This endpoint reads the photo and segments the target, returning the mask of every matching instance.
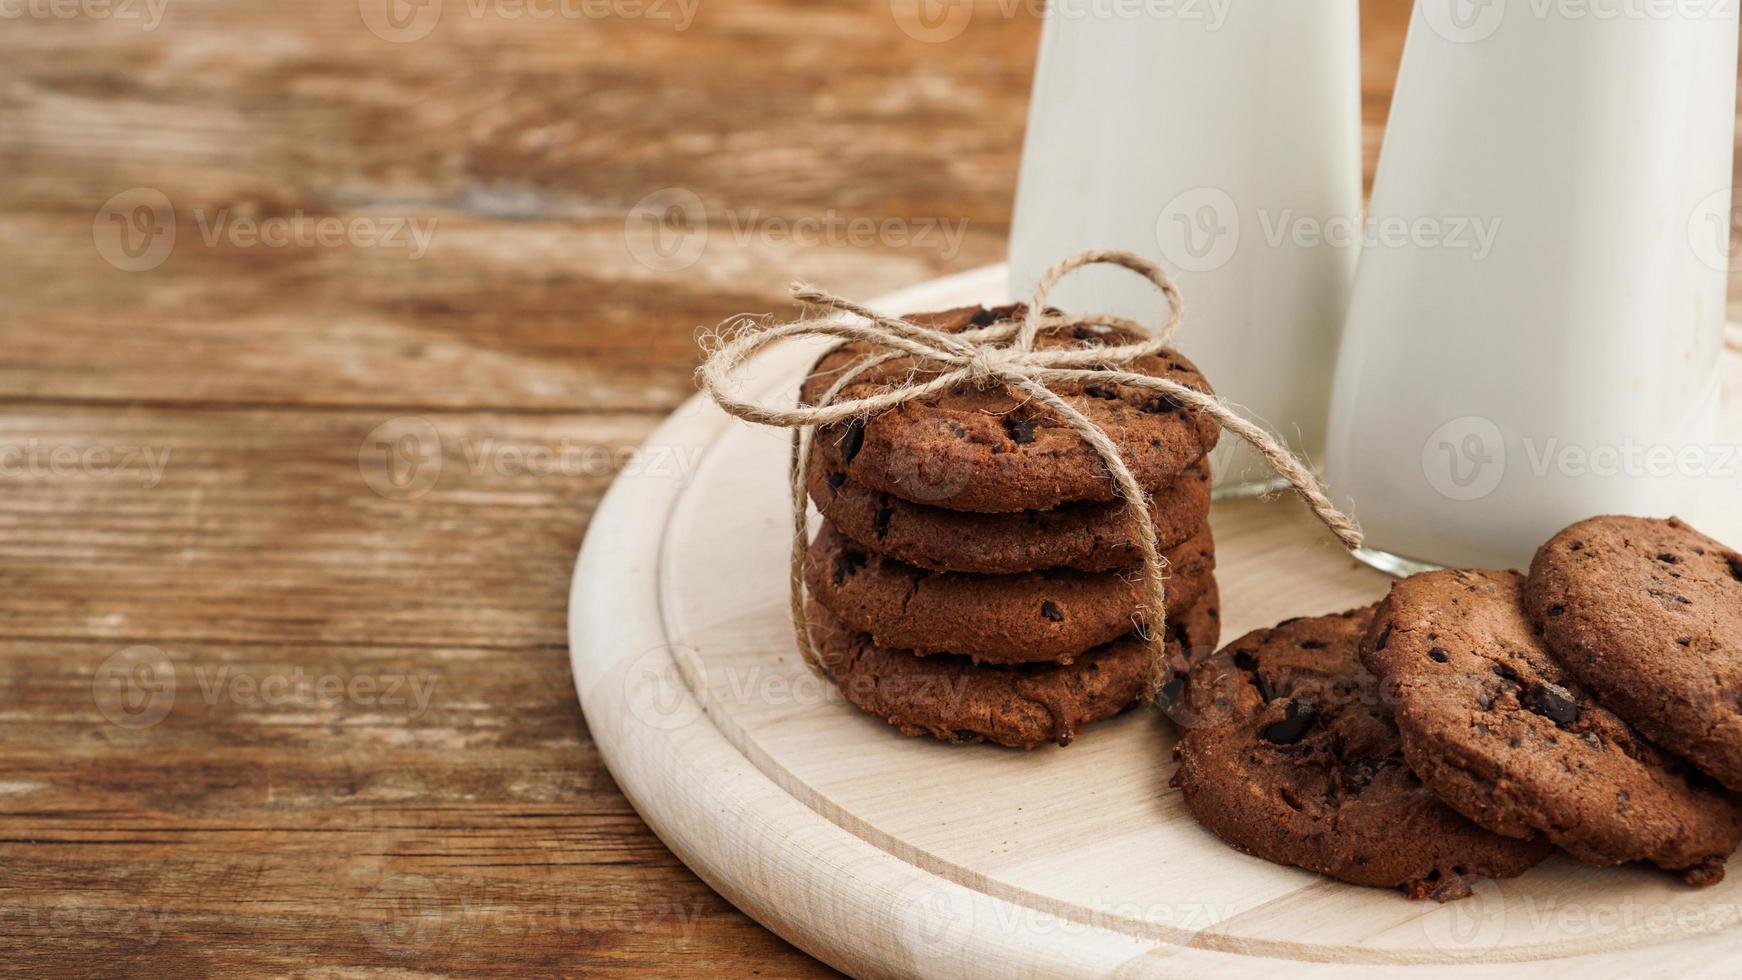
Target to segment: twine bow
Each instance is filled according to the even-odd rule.
[[[804,557],[809,537],[805,476],[809,455],[808,433],[815,427],[865,418],[963,386],[1004,387],[1025,394],[1075,430],[1097,452],[1127,504],[1141,556],[1146,596],[1140,614],[1152,652],[1143,698],[1150,703],[1168,678],[1165,654],[1166,562],[1158,549],[1149,498],[1109,436],[1049,387],[1058,384],[1118,385],[1155,392],[1215,419],[1222,427],[1250,443],[1293,488],[1320,521],[1352,551],[1360,546],[1363,536],[1352,520],[1334,507],[1317,477],[1268,433],[1212,396],[1173,381],[1121,369],[1142,357],[1159,354],[1169,347],[1184,315],[1179,289],[1161,267],[1130,252],[1088,251],[1059,262],[1042,276],[1024,318],[952,333],[926,328],[800,283],[791,288],[796,299],[828,309],[827,315],[774,326],[739,317],[729,340],[716,347],[697,372],[701,386],[727,413],[750,422],[791,429],[790,479],[793,513],[790,571],[790,611],[799,648],[810,668],[825,672],[810,637],[804,606]],[[770,407],[739,399],[729,391],[734,373],[755,353],[778,342],[801,337],[830,337],[883,349],[844,372],[814,405]],[[1169,320],[1155,335],[1133,321],[1111,315],[1075,316],[1047,312],[1046,298],[1057,282],[1072,271],[1099,263],[1120,266],[1148,278],[1169,301]],[[937,372],[928,380],[889,386],[865,397],[834,401],[843,389],[870,370],[903,356]],[[1109,325],[1146,339],[1115,346],[1034,349],[1041,333],[1085,325]]]

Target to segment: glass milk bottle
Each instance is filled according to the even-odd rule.
[[[1045,268],[1073,253],[1090,248],[1122,248],[1162,262],[1183,290],[1187,314],[1179,344],[1221,393],[1309,456],[1321,453],[1337,340],[1354,268],[1361,189],[1358,6],[1356,0],[1231,0],[1174,4],[1112,4],[1090,0],[1056,0],[1048,5],[1021,169],[1010,256],[1012,295],[1025,301]],[[1161,321],[1161,300],[1150,284],[1120,269],[1094,269],[1072,274],[1051,295],[1064,310],[1120,313],[1148,324]],[[1239,440],[1224,439],[1215,461],[1221,492],[1260,487],[1271,475]]]
[[[1725,304],[1737,44],[1737,9],[1730,3],[1572,5],[1526,0],[1417,0],[1368,218],[1405,229],[1394,238],[1375,237],[1363,251],[1337,371],[1325,475],[1335,498],[1362,523],[1376,564],[1399,571],[1420,563],[1523,567],[1540,543],[1571,521],[1602,513],[1690,516],[1700,454],[1715,436]]]

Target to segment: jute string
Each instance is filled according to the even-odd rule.
[[[1133,533],[1141,554],[1145,598],[1138,614],[1152,652],[1143,698],[1151,702],[1168,678],[1165,649],[1167,563],[1158,548],[1149,498],[1111,438],[1051,387],[1074,384],[1118,385],[1167,395],[1190,411],[1206,414],[1253,446],[1335,536],[1350,550],[1360,547],[1363,535],[1352,520],[1333,506],[1317,476],[1263,429],[1235,412],[1219,399],[1173,381],[1125,370],[1134,360],[1166,351],[1184,316],[1178,288],[1162,268],[1138,255],[1121,251],[1087,251],[1063,260],[1043,274],[1023,319],[952,333],[927,328],[797,282],[791,287],[795,298],[828,311],[824,315],[773,326],[744,316],[728,322],[697,376],[703,389],[728,413],[743,420],[791,430],[789,473],[793,519],[790,558],[790,612],[799,649],[812,669],[825,672],[811,638],[804,607],[804,564],[809,535],[805,477],[813,428],[865,418],[955,389],[1004,387],[1032,399],[1074,430],[1099,455],[1128,506]],[[733,376],[756,352],[785,340],[825,336],[883,349],[843,373],[816,403],[777,408],[743,400],[732,393]],[[1125,318],[1104,315],[1083,317],[1046,312],[1048,295],[1061,278],[1078,269],[1101,264],[1123,267],[1147,278],[1169,302],[1169,318],[1156,334]],[[1114,326],[1145,339],[1116,346],[1035,349],[1041,334],[1089,324]],[[863,397],[835,401],[842,390],[875,368],[904,356],[918,362],[907,383],[891,384]],[[925,369],[935,376],[918,380]]]

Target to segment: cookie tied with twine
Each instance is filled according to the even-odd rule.
[[[1164,638],[1168,567],[1157,546],[1149,497],[1111,437],[1052,389],[1056,385],[1126,386],[1169,397],[1189,412],[1201,413],[1252,445],[1350,551],[1359,548],[1363,536],[1353,521],[1334,507],[1317,477],[1264,429],[1241,416],[1220,399],[1177,382],[1128,370],[1135,360],[1165,352],[1183,320],[1183,304],[1178,289],[1163,268],[1139,256],[1123,251],[1088,251],[1063,260],[1044,273],[1021,321],[1005,321],[952,333],[928,328],[800,283],[791,287],[795,299],[827,309],[826,315],[782,324],[766,324],[743,316],[727,322],[720,341],[697,372],[700,385],[727,413],[747,421],[791,430],[789,469],[793,521],[790,564],[790,612],[799,649],[812,670],[827,674],[811,638],[805,614],[804,556],[810,535],[805,480],[813,428],[865,418],[962,387],[1002,388],[1039,406],[1078,434],[1101,460],[1127,507],[1142,561],[1144,588],[1140,631],[1152,652],[1142,700],[1149,704],[1169,678]],[[882,350],[850,367],[814,403],[775,407],[742,400],[732,393],[733,376],[758,351],[786,340],[826,337]],[[1063,277],[1079,268],[1103,264],[1123,267],[1147,278],[1169,302],[1169,320],[1157,334],[1126,318],[1107,315],[1072,316],[1047,309],[1046,296]],[[1040,336],[1084,326],[1110,326],[1138,340],[1121,345],[1036,348]],[[868,372],[902,357],[928,369],[862,397],[835,401],[841,392]]]

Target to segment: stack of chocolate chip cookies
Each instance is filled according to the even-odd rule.
[[[1742,837],[1742,556],[1678,522],[1601,516],[1573,525],[1539,549],[1528,578],[1512,571],[1447,570],[1400,580],[1378,606],[1250,633],[1193,670],[1173,714],[1182,724],[1175,781],[1198,820],[1239,850],[1361,884],[1402,887],[1415,897],[1453,898],[1468,894],[1471,879],[1519,875],[1557,847],[1594,866],[1646,860],[1700,886],[1722,880],[1726,860]]]
[[[863,420],[818,429],[813,440],[806,479],[811,498],[825,519],[807,554],[808,619],[819,655],[848,699],[911,735],[929,734],[951,742],[990,741],[1021,748],[1072,741],[1086,724],[1118,714],[1141,698],[1152,649],[1142,640],[1144,584],[1130,513],[1099,457],[1072,428],[1002,386],[948,391]],[[1165,634],[1172,665],[1183,670],[1195,651],[1212,651],[1220,635],[1214,547],[1209,530],[1210,478],[1207,456],[1219,437],[1216,424],[1153,392],[1093,384],[1054,386],[1055,392],[1109,435],[1148,494],[1158,541],[1169,567]],[[850,343],[823,356],[803,385],[802,398],[813,404],[882,351]],[[876,361],[833,394],[836,401],[869,396],[894,383],[922,381],[934,368],[903,357]],[[973,331],[1023,317],[1024,306],[974,307],[909,318],[946,332]],[[1184,356],[1166,352],[1136,361],[1128,369],[1210,392],[1207,382]],[[1041,336],[1038,349],[1120,345],[1138,339],[1111,327],[1087,325]]]

